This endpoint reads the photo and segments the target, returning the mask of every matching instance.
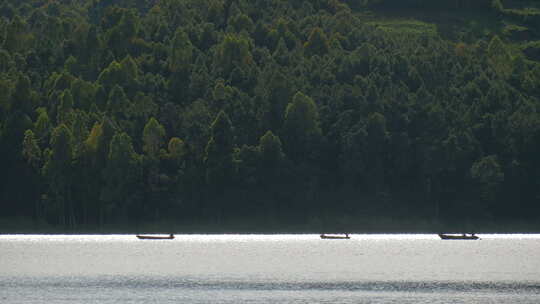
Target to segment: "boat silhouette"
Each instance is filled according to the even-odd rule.
[[[135,236],[139,239],[152,240],[161,240],[174,239],[174,235],[172,233],[167,236],[148,235],[137,235]]]
[[[344,236],[342,235],[331,235],[321,234],[320,237],[322,239],[350,239],[350,237],[347,232]]]
[[[477,240],[480,238],[474,234],[475,233],[469,234],[448,234],[438,233],[439,237],[443,240]]]

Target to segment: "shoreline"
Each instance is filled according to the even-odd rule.
[[[0,219],[0,235],[11,234],[62,234],[66,235],[87,234],[167,234],[171,233],[178,234],[310,234],[333,233],[366,234],[426,234],[449,233],[504,234],[531,234],[540,233],[540,221],[534,220],[509,220],[503,221],[491,220],[475,221],[473,225],[471,221],[449,221],[438,223],[422,219],[410,219],[406,220],[379,217],[369,219],[365,218],[354,221],[341,222],[333,221],[308,221],[301,223],[269,222],[265,221],[223,222],[219,223],[213,222],[193,222],[165,221],[157,223],[121,223],[107,224],[100,227],[95,225],[81,225],[75,228],[68,228],[41,223],[37,223],[28,218],[6,219]]]

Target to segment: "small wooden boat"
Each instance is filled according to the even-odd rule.
[[[171,234],[167,236],[148,235],[137,235],[135,236],[139,239],[152,240],[163,240],[174,239],[174,235],[172,234]]]
[[[350,236],[348,234],[342,235],[331,235],[321,234],[320,237],[322,239],[350,239]]]
[[[438,234],[441,239],[444,240],[477,240],[480,238],[477,236],[473,233],[473,234],[466,235],[468,234]]]

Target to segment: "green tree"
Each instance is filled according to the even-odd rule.
[[[129,92],[131,92],[129,95],[131,98],[135,93],[139,89],[140,83],[139,79],[140,75],[139,67],[135,60],[129,55],[125,56],[120,63],[121,71],[123,75],[123,83],[120,85]]]
[[[112,27],[105,33],[107,44],[114,52],[116,56],[121,58],[123,56],[129,51],[132,41],[137,35],[139,31],[140,26],[140,22],[139,18],[134,10],[123,10],[121,17],[117,24]]]
[[[207,18],[208,20],[214,24],[219,27],[223,24],[225,16],[224,8],[224,4],[222,0],[217,0],[213,1],[210,1],[208,9]]]
[[[126,215],[132,209],[137,209],[140,198],[139,188],[141,179],[141,161],[140,156],[136,154],[133,148],[131,138],[127,134],[122,132],[114,135],[111,141],[109,152],[107,158],[107,164],[104,173],[105,186],[102,190],[100,199],[106,202],[105,213],[106,218],[122,215]]]
[[[187,34],[181,29],[177,29],[171,43],[169,52],[168,65],[172,74],[170,79],[169,86],[171,92],[175,99],[176,103],[185,103],[189,95],[188,94],[189,82],[192,69],[193,52],[194,48]]]
[[[69,89],[66,89],[60,96],[60,103],[57,110],[57,123],[60,124],[64,124],[69,125],[72,123],[73,119],[73,110],[74,104],[73,97]]]
[[[487,49],[489,63],[499,76],[507,78],[511,75],[513,67],[512,64],[512,58],[505,45],[498,36],[494,36],[490,42]]]
[[[26,130],[22,146],[23,148],[22,153],[28,168],[27,172],[20,172],[20,174],[25,176],[28,188],[26,191],[30,194],[30,199],[34,202],[32,218],[36,219],[41,219],[42,217],[40,205],[41,201],[41,186],[42,182],[40,178],[40,172],[42,164],[42,152],[35,137],[33,132],[30,130]]]
[[[71,228],[76,225],[75,212],[71,198],[72,176],[72,159],[73,155],[72,148],[72,133],[66,125],[62,124],[53,130],[51,137],[50,144],[51,148],[50,153],[47,157],[43,170],[43,173],[49,183],[54,199],[52,208],[55,217],[57,217],[57,223]]]
[[[243,31],[247,31],[245,32],[250,33],[254,30],[254,24],[250,17],[244,14],[239,14],[229,19],[229,24],[233,27],[235,31],[239,33]]]
[[[139,83],[138,80],[139,73],[137,64],[134,61],[130,56],[126,56],[120,63],[116,61],[112,61],[107,68],[106,68],[99,74],[98,81],[105,89],[108,92],[117,85],[129,90],[128,96],[134,96],[138,88]]]
[[[180,126],[180,130],[182,131],[182,137],[185,141],[190,143],[190,148],[196,156],[202,159],[204,158],[205,150],[207,144],[210,138],[210,126],[212,122],[212,115],[210,111],[210,108],[204,100],[198,99],[186,108],[183,114]]]
[[[3,115],[3,114],[11,109],[11,101],[12,87],[11,83],[5,80],[0,80],[0,115],[4,116]]]
[[[305,54],[308,56],[318,55],[321,56],[327,54],[329,50],[329,45],[328,40],[322,29],[317,27],[312,30],[309,36],[308,41],[304,44]]]
[[[289,65],[289,57],[290,57],[288,48],[283,38],[280,38],[277,45],[276,49],[272,55],[275,60],[280,64],[285,66]]]
[[[78,106],[76,107],[86,111],[89,111],[92,105],[95,101],[97,88],[93,84],[92,82],[88,82],[81,79],[77,77],[71,84],[70,90],[73,96],[74,103]]]
[[[145,126],[143,132],[143,151],[151,158],[157,158],[161,147],[164,143],[165,135],[165,130],[161,124],[153,117],[149,119],[149,120]]]
[[[49,137],[51,127],[49,117],[46,111],[44,109],[41,111],[39,111],[39,114],[37,120],[34,125],[34,129],[35,135],[37,138],[39,142],[44,143],[48,142],[48,135]]]
[[[82,204],[85,208],[84,212],[84,217],[88,221],[92,220],[99,225],[103,225],[105,220],[105,203],[100,198],[102,190],[106,186],[106,182],[103,177],[103,171],[106,166],[111,140],[115,133],[115,129],[110,120],[105,116],[101,121],[94,124],[89,133],[81,148],[80,155],[78,161],[80,175],[85,184],[81,191],[81,196]]]
[[[198,57],[195,63],[193,71],[190,78],[189,88],[190,98],[191,100],[195,100],[199,98],[204,98],[206,94],[210,91],[209,89],[212,82],[211,77],[207,68],[204,62],[204,57]]]
[[[272,133],[271,131],[267,131],[259,140],[259,148],[261,152],[262,161],[264,165],[267,169],[275,168],[279,166],[282,161],[284,160],[285,156],[282,150],[282,146],[280,138]]]
[[[257,174],[262,192],[255,196],[263,205],[259,207],[259,214],[263,214],[275,216],[280,212],[287,213],[291,210],[286,211],[281,209],[286,205],[287,199],[287,194],[294,184],[287,169],[287,162],[286,157],[283,151],[280,138],[270,131],[268,131],[260,138],[258,148],[260,156],[258,161]]]
[[[110,92],[108,97],[107,106],[107,112],[113,117],[120,119],[127,119],[127,113],[131,104],[123,88],[119,85],[115,85]]]
[[[166,172],[170,179],[168,192],[173,194],[177,196],[174,198],[183,198],[184,194],[182,190],[184,190],[181,183],[185,175],[186,160],[186,156],[188,153],[188,148],[186,143],[181,139],[176,137],[172,137],[169,141],[167,147],[167,151],[163,157],[166,162],[165,167]]]
[[[270,80],[262,79],[260,81],[264,91],[259,93],[265,97],[266,103],[262,105],[261,109],[263,117],[262,123],[268,124],[266,128],[276,133],[279,132],[283,124],[285,114],[287,105],[292,98],[294,93],[294,90],[291,83],[283,73],[278,70],[271,72]]]
[[[146,95],[142,93],[138,93],[134,98],[133,102],[130,105],[126,112],[128,118],[130,123],[130,128],[125,130],[129,134],[133,134],[133,137],[140,133],[140,130],[144,129],[145,124],[147,123],[149,119],[157,114],[159,108],[150,95]],[[137,143],[141,141],[140,140],[134,142],[134,146],[141,146]]]
[[[214,190],[216,194],[223,194],[223,192],[231,182],[231,181],[234,176],[234,164],[233,160],[234,144],[234,139],[232,127],[232,124],[228,116],[224,111],[220,111],[210,128],[211,132],[211,136],[206,147],[205,154],[206,176],[206,180],[209,186]]]
[[[19,15],[15,15],[11,22],[8,26],[6,30],[6,35],[4,43],[4,48],[9,51],[13,53],[25,50],[33,38],[31,33],[28,29],[28,25]]]
[[[73,139],[73,145],[74,153],[75,157],[78,157],[81,151],[82,146],[88,135],[88,115],[83,111],[77,110],[72,113],[72,124],[71,124]]]
[[[177,29],[171,42],[169,53],[169,58],[168,63],[170,71],[174,73],[189,73],[193,57],[193,46],[187,34],[186,34],[181,28]]]
[[[28,77],[22,74],[19,74],[15,83],[14,89],[12,93],[12,100],[11,104],[13,110],[28,114],[32,113],[34,108],[34,93],[32,90],[30,80]]]
[[[288,104],[285,113],[283,129],[283,135],[285,139],[285,145],[288,156],[295,161],[299,161],[306,158],[313,158],[314,151],[322,134],[320,126],[318,107],[313,100],[309,97],[298,91],[294,96],[291,103]]]
[[[181,159],[185,155],[186,151],[185,145],[184,141],[179,138],[175,137],[174,137],[169,140],[168,147],[168,156],[177,161]]]
[[[36,169],[40,167],[42,156],[41,150],[36,139],[32,130],[27,130],[24,137],[23,144],[23,157],[32,168]]]
[[[252,55],[251,55],[249,42],[244,37],[237,35],[227,34],[217,48],[215,60],[217,68],[222,71],[222,75],[228,76],[235,67],[245,68],[253,63]]]

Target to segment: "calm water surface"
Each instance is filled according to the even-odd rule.
[[[177,235],[175,240],[138,240],[132,235],[0,235],[0,303],[264,303],[540,303],[540,235],[482,235],[481,241],[442,241],[435,235],[352,235],[352,240],[321,240],[318,235]]]

